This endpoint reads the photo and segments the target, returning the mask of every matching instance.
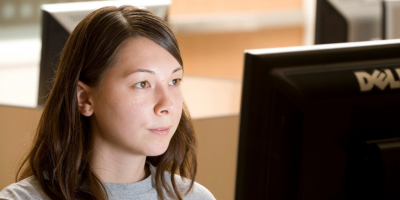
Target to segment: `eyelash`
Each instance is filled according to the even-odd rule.
[[[140,82],[139,82],[135,84],[134,85],[134,86],[139,88],[142,89],[149,87],[150,87],[148,81],[144,81]],[[176,84],[173,84],[173,86],[178,86],[182,80],[183,79],[178,78],[180,79],[174,79],[170,82],[175,81],[176,81]],[[143,82],[144,84],[146,84],[143,88],[142,86]]]

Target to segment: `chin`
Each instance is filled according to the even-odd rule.
[[[164,144],[166,145],[158,145],[154,146],[148,150],[147,156],[159,156],[166,152],[166,151],[168,148],[168,144]]]

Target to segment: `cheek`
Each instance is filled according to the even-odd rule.
[[[183,95],[181,89],[179,89],[181,88],[177,89],[172,92],[171,91],[171,95],[176,106],[176,111],[180,113],[181,113],[183,104]]]
[[[126,107],[127,111],[126,114],[127,114],[129,118],[137,120],[144,119],[144,117],[148,114],[150,109],[151,109],[151,105],[149,100],[145,98],[135,97],[137,98],[128,98],[123,102],[126,102],[127,106]]]
[[[142,98],[138,95],[135,96],[128,91],[112,90],[111,89],[102,95],[100,104],[98,104],[100,112],[99,114],[102,119],[102,122],[107,124],[114,131],[120,131],[124,132],[127,129],[132,129],[132,127],[139,126],[146,119],[145,114],[146,107],[148,107],[146,99]]]
[[[139,120],[137,121],[145,120],[147,116],[148,117],[150,109],[151,111],[152,109],[152,98],[148,95],[139,94],[135,93],[132,93],[128,95],[125,95],[120,104],[125,104],[125,109],[126,117],[129,119]]]
[[[175,96],[174,101],[176,105],[176,108],[174,114],[175,112],[174,117],[174,119],[178,124],[181,118],[183,106],[183,102],[184,102],[182,93],[180,90]]]

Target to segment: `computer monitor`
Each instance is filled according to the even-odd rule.
[[[126,0],[124,1],[101,1],[81,2],[69,3],[45,4],[41,6],[42,12],[42,43],[39,80],[38,102],[38,106],[42,106],[45,102],[52,86],[51,83],[55,75],[60,58],[60,54],[70,34],[79,22],[90,13],[99,8],[107,6],[114,6],[118,7],[124,5],[131,5],[148,10],[167,21],[168,8],[171,3],[171,0],[153,0],[149,1],[143,0]]]
[[[384,0],[383,3],[383,31],[382,36],[383,34],[383,39],[396,39],[400,38],[400,0]]]
[[[346,42],[366,41],[383,39],[382,32],[383,22],[382,24],[383,12],[382,0],[317,0],[315,30],[315,44],[341,43]]]
[[[400,81],[400,40],[382,40],[376,41],[331,44],[308,46],[250,50],[245,51],[245,60],[240,118],[240,128],[235,200],[255,199],[260,200],[293,199],[306,200],[337,199],[390,199],[395,196],[399,199],[400,177]]]

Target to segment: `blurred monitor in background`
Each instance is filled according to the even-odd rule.
[[[321,44],[364,41],[400,38],[400,1],[398,0],[327,0],[317,0],[315,32],[315,44]]]
[[[168,8],[171,3],[171,0],[153,0],[149,1],[145,0],[128,0],[124,1],[102,1],[82,2],[70,3],[48,4],[41,5],[42,13],[42,44],[40,66],[39,85],[38,106],[43,106],[52,87],[51,82],[55,75],[60,58],[60,54],[70,34],[76,26],[86,15],[99,8],[107,6],[114,6],[118,7],[122,5],[131,5],[148,10],[167,21]]]
[[[400,0],[385,0],[383,5],[383,23],[384,21],[383,28],[383,35],[384,39],[395,39],[400,38]]]
[[[236,184],[236,200],[256,199],[261,200],[282,200],[361,199],[365,200],[388,199],[400,199],[400,102],[400,40],[381,40],[373,41],[294,47],[249,50],[245,52],[245,61],[240,120],[240,129]]]

